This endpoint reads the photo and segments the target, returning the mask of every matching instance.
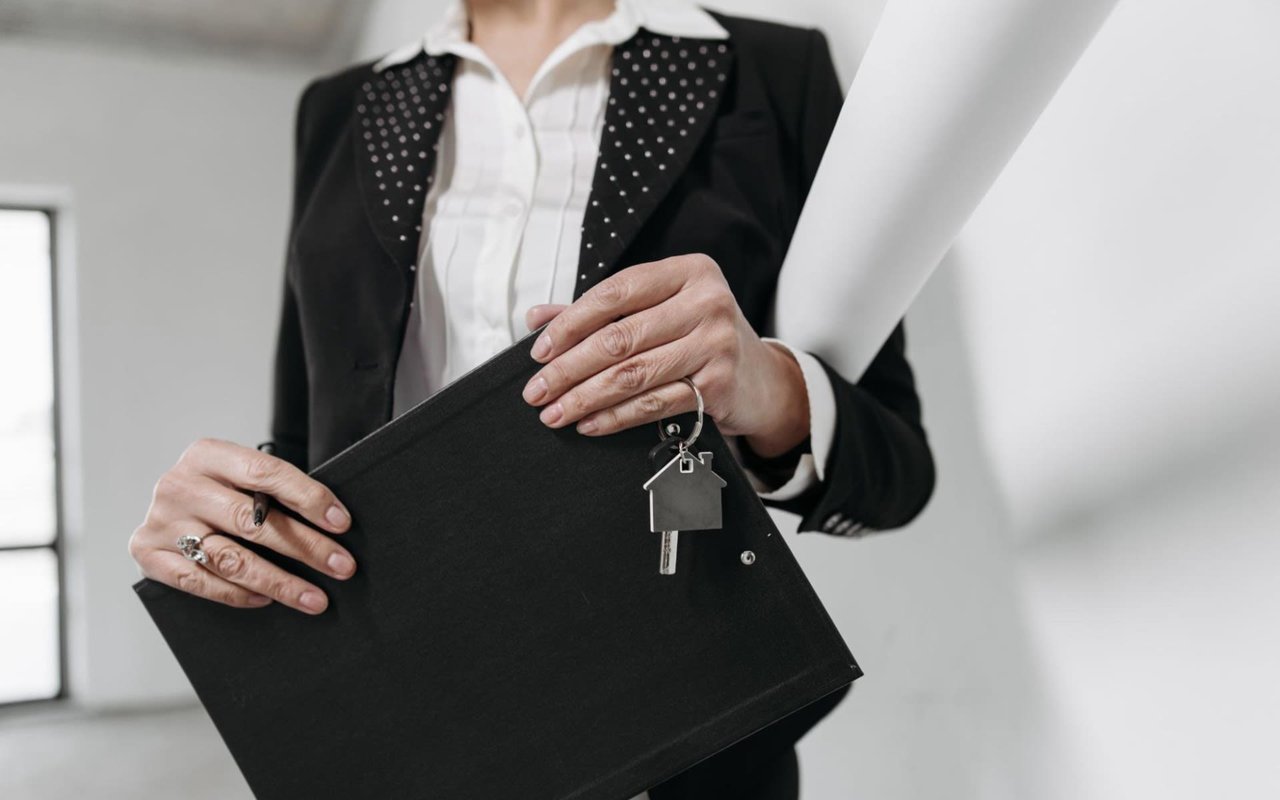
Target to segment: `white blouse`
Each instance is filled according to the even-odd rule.
[[[709,39],[726,38],[728,34],[710,15],[686,0],[619,0],[611,16],[582,25],[553,51],[535,74],[521,98],[486,54],[471,42],[464,3],[455,0],[423,40],[391,53],[375,67],[381,69],[410,60],[422,52],[457,55],[448,122],[441,131],[435,176],[425,202],[417,284],[394,386],[394,414],[402,413],[526,334],[525,312],[531,305],[572,302],[583,218],[590,191],[608,94],[612,47],[632,37],[642,27],[660,34]],[[751,475],[764,498],[793,498],[820,478],[836,425],[834,396],[824,371],[812,356],[792,349],[801,366],[809,393],[813,455],[805,455],[792,478],[771,493]]]

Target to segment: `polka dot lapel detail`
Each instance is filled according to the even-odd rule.
[[[726,41],[663,36],[644,30],[613,49],[608,97],[592,187],[584,217],[574,298],[623,265],[618,260],[686,168],[710,126],[730,74],[733,52]],[[355,144],[361,189],[377,236],[398,267],[410,272],[415,271],[426,194],[433,177],[439,134],[446,120],[456,56],[422,54],[410,62],[376,72],[357,90]]]
[[[439,135],[446,118],[456,57],[446,54],[438,57],[422,54],[410,62],[376,72],[357,90],[355,144],[360,183],[372,223],[381,243],[398,267],[410,272],[415,271],[425,197],[433,178]]]
[[[727,41],[690,39],[658,35],[644,30],[615,48],[612,58],[610,89],[593,183],[584,219],[575,298],[620,267],[619,258],[687,166],[710,125],[730,74],[732,52]]]

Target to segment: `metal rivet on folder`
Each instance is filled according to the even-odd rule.
[[[755,563],[756,557],[753,551],[747,550],[741,553],[740,560],[743,565],[749,566]]]

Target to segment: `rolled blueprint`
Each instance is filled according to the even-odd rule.
[[[774,313],[774,336],[822,356],[852,380],[863,373],[1105,19],[1116,0],[889,0],[852,84],[804,208],[782,268]]]

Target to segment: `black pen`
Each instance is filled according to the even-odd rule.
[[[255,491],[253,494],[253,520],[255,527],[261,527],[265,521],[268,513],[271,497],[263,491]],[[275,449],[273,443],[269,442],[265,442],[258,445],[257,449],[262,452],[268,455],[274,455]]]

